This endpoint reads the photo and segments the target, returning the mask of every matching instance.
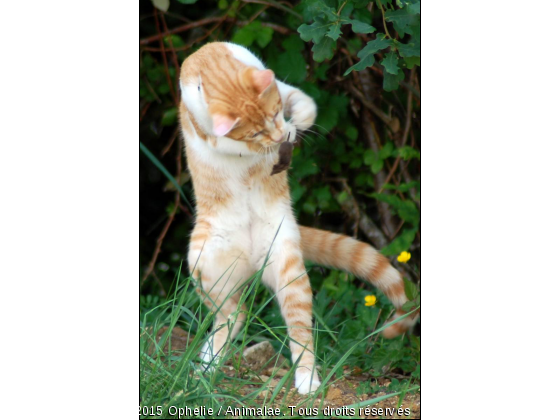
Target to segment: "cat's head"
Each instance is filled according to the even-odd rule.
[[[253,67],[246,67],[236,72],[232,72],[226,77],[229,83],[216,86],[216,81],[200,79],[199,89],[208,107],[208,112],[212,120],[212,134],[216,136],[226,136],[234,140],[258,144],[267,147],[279,144],[286,139],[288,126],[284,120],[282,101],[275,80],[274,73],[270,70],[259,70]]]

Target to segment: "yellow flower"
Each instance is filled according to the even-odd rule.
[[[410,260],[411,256],[412,255],[408,252],[404,251],[400,253],[400,254],[397,258],[398,261],[402,263],[405,263]]]
[[[375,295],[369,295],[365,297],[365,306],[373,306],[376,302],[377,299]]]

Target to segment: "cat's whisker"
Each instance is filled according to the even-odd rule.
[[[305,133],[301,132],[297,134],[299,135],[298,140],[300,139],[306,143],[304,144],[308,144],[308,145],[312,143],[313,137],[312,137]]]
[[[314,134],[323,140],[325,140],[327,139],[325,135],[319,132],[320,131],[312,130],[310,127],[307,131]],[[316,126],[323,129],[325,128],[316,124],[311,125],[314,126]]]

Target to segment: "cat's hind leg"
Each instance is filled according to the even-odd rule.
[[[200,356],[210,367],[217,362],[219,357],[223,356],[227,348],[227,344],[238,334],[246,319],[246,307],[244,303],[240,303],[244,283],[250,275],[250,270],[246,260],[242,258],[231,258],[231,256],[210,254],[205,252],[204,258],[199,259],[193,273],[194,278],[200,281],[200,287],[196,288],[204,303],[215,315],[213,327],[207,341],[203,347]],[[189,262],[195,258],[189,251]]]
[[[246,317],[246,307],[244,303],[239,306],[242,291],[235,292],[231,291],[228,295],[222,293],[214,292],[211,281],[202,276],[201,278],[202,290],[198,290],[205,304],[211,311],[215,312],[214,324],[211,332],[201,351],[200,357],[208,364],[212,364],[217,361],[225,353],[227,343],[234,339],[244,324]]]
[[[312,301],[313,297],[309,279],[304,264],[302,254],[299,248],[298,238],[277,238],[273,252],[270,257],[270,264],[266,268],[263,274],[263,282],[269,286],[275,293],[284,319],[287,326],[293,363],[297,365],[295,377],[295,384],[300,394],[307,394],[316,390],[321,383],[317,372],[312,331]]]

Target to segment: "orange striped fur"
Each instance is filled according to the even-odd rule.
[[[389,262],[387,258],[381,254],[371,246],[347,236],[308,227],[299,226],[301,237],[301,247],[305,259],[319,264],[339,269],[354,274],[358,277],[369,282],[383,292],[395,306],[397,310],[394,319],[405,314],[400,309],[408,299],[405,294],[402,276]],[[388,338],[392,338],[405,332],[415,323],[416,317],[409,317],[387,328],[381,333]]]
[[[320,384],[315,362],[312,328],[312,292],[303,259],[349,271],[372,283],[388,296],[398,310],[406,300],[402,278],[386,259],[370,246],[345,236],[298,226],[292,211],[286,171],[270,176],[272,167],[278,158],[279,145],[288,139],[295,142],[296,130],[304,131],[312,125],[316,116],[316,106],[312,99],[298,89],[276,80],[272,71],[266,69],[256,57],[243,47],[227,43],[209,43],[186,59],[181,68],[181,88],[180,121],[185,142],[185,149],[196,196],[196,222],[190,238],[188,260],[190,268],[201,287],[197,289],[207,306],[216,312],[214,329],[200,356],[208,363],[222,354],[229,340],[235,338],[245,319],[245,307],[239,303],[245,281],[269,259],[261,280],[275,293],[288,329],[293,362],[297,363],[295,385],[302,394],[314,391]],[[384,331],[388,337],[406,331],[414,320],[407,320]]]

